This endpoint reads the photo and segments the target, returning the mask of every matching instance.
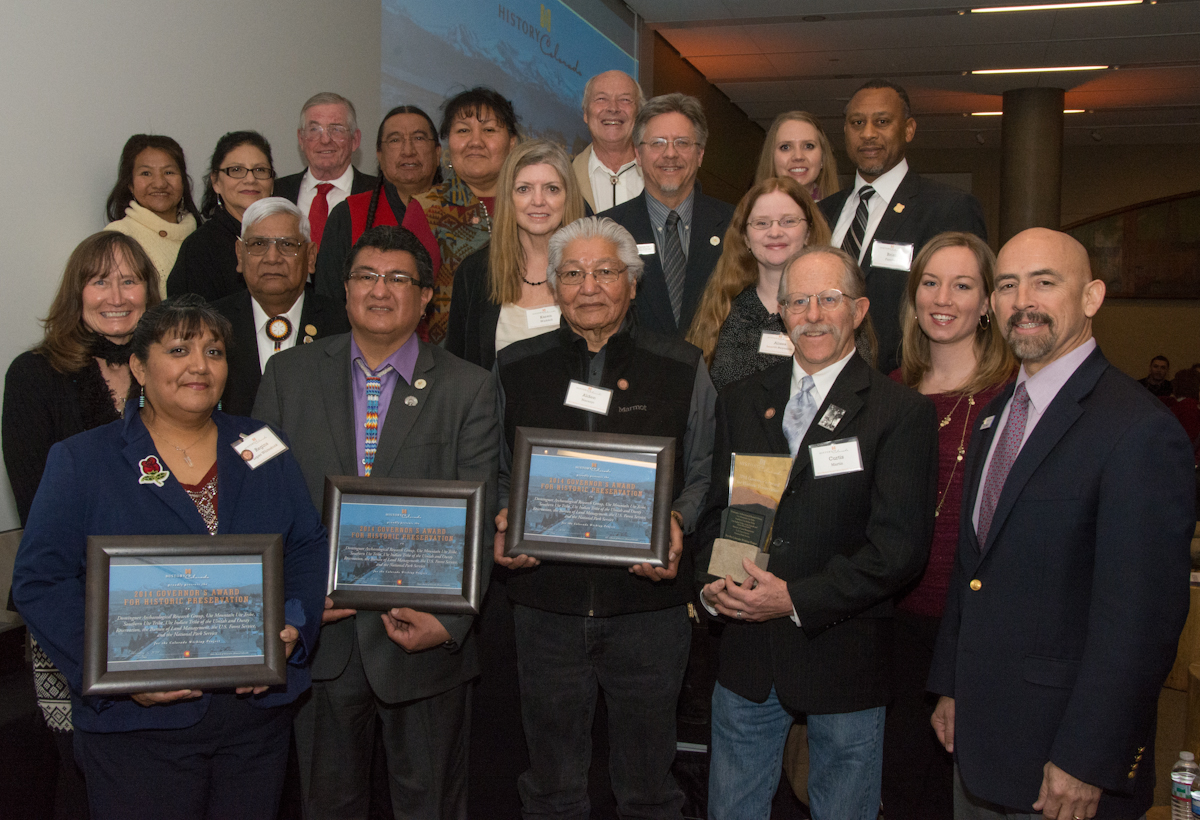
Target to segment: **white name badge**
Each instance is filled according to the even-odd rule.
[[[849,438],[818,445],[809,445],[810,459],[813,467],[814,477],[819,478],[860,471],[863,469],[859,447],[857,438]]]
[[[908,272],[911,268],[914,254],[914,245],[910,243],[894,243],[875,240],[872,245],[872,253],[871,266]]]
[[[560,309],[555,305],[532,309],[526,309],[527,329],[536,329],[554,327],[558,327],[560,323]]]
[[[613,391],[609,389],[590,385],[575,380],[571,380],[564,405],[600,414],[607,415],[612,397]]]
[[[230,445],[249,466],[253,470],[289,449],[269,427],[265,426],[251,434],[244,434],[235,442]]]
[[[652,255],[656,254],[656,247],[654,243],[637,243],[637,253],[640,255]]]
[[[763,330],[761,335],[758,353],[791,357],[794,353],[794,345],[786,333],[767,331]]]

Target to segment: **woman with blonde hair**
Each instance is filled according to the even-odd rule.
[[[995,321],[989,303],[994,287],[995,256],[983,241],[968,232],[945,232],[934,237],[919,251],[909,275],[901,310],[902,364],[891,376],[934,400],[940,422],[937,508],[929,560],[923,575],[897,603],[894,624],[892,686],[895,699],[885,723],[883,782],[883,799],[888,818],[934,820],[952,817],[952,760],[935,738],[929,723],[935,699],[924,691],[958,544],[965,452],[972,432],[978,425],[978,414],[1015,374],[1016,362]]]
[[[800,182],[816,202],[839,190],[836,160],[829,139],[816,117],[805,111],[789,111],[778,115],[766,134],[756,174],[755,182],[761,182],[767,178],[788,176]]]
[[[724,250],[708,282],[686,339],[702,349],[717,390],[791,356],[790,342],[779,313],[778,292],[784,263],[804,246],[829,244],[830,228],[805,188],[790,177],[769,177],[753,186],[738,204],[725,235]]]
[[[559,327],[559,316],[554,296],[546,281],[549,239],[556,230],[584,216],[584,202],[567,153],[556,143],[545,140],[533,140],[518,145],[505,159],[496,185],[495,216],[489,245],[464,259],[454,275],[446,348],[467,361],[491,369],[497,351],[512,343]]]

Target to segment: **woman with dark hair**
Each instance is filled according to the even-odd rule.
[[[323,607],[327,560],[327,538],[294,457],[286,451],[251,468],[231,445],[262,427],[260,422],[215,411],[227,374],[225,346],[231,333],[228,321],[193,294],[165,301],[144,314],[130,340],[131,406],[123,419],[76,436],[53,447],[23,535],[14,570],[13,597],[33,636],[65,675],[71,693],[76,755],[86,774],[89,807],[94,819],[134,817],[257,818],[274,820],[282,792],[295,699],[309,686],[308,653],[314,646]],[[285,628],[280,633],[288,659],[286,684],[200,692],[193,689],[102,697],[82,696],[82,671],[87,539],[93,535],[222,535],[280,532],[284,543]]]
[[[158,276],[151,261],[137,240],[112,230],[88,236],[71,254],[48,315],[43,321],[44,338],[36,347],[16,357],[7,371],[0,428],[5,464],[21,524],[24,528],[52,446],[73,435],[119,419],[131,384],[128,341],[144,310],[160,303]],[[34,681],[40,707],[57,743],[60,761],[56,798],[57,816],[86,817],[85,791],[72,754],[71,713],[62,676],[35,641],[33,648]]]
[[[949,820],[952,814],[953,761],[938,742],[929,722],[937,698],[925,691],[933,649],[950,583],[958,541],[965,452],[980,412],[1016,373],[1016,362],[995,321],[989,303],[994,287],[995,256],[984,242],[970,233],[948,232],[935,236],[919,252],[909,273],[901,311],[903,341],[901,365],[890,377],[933,399],[940,420],[937,506],[928,563],[921,578],[896,603],[891,674],[894,700],[888,711],[884,731],[883,800],[888,820]]]
[[[791,355],[786,330],[779,314],[779,286],[784,264],[805,246],[829,244],[830,228],[804,187],[789,177],[769,177],[753,186],[738,204],[725,235],[724,250],[705,289],[686,339],[701,348],[709,364],[711,377],[717,390],[779,362]]]
[[[262,135],[251,130],[226,133],[218,142],[211,158],[200,213],[206,221],[181,244],[178,257],[167,281],[167,293],[171,296],[194,292],[211,302],[246,288],[245,282],[237,269],[236,244],[241,228],[241,217],[247,207],[255,201],[272,195],[275,175],[270,145]]]
[[[840,190],[834,153],[825,131],[816,117],[804,111],[791,111],[779,114],[766,134],[755,177],[756,183],[772,177],[791,177],[804,186],[815,202]]]
[[[444,103],[440,135],[446,146],[448,175],[443,183],[411,198],[401,224],[414,233],[430,253],[435,269],[435,287],[425,334],[431,342],[440,344],[446,336],[454,274],[462,260],[487,244],[492,227],[497,186],[501,166],[518,141],[518,121],[510,101],[490,88],[476,87],[457,94]]]
[[[520,144],[506,159],[499,177],[493,228],[489,245],[464,259],[455,274],[446,344],[447,350],[490,371],[499,350],[512,343],[559,327],[559,310],[546,280],[550,235],[584,215],[584,201],[568,155],[559,144],[545,140],[534,140]]]
[[[136,239],[151,259],[158,273],[158,283],[161,291],[175,262],[183,240],[197,229],[199,214],[193,200],[191,184],[182,148],[170,137],[159,135],[135,134],[126,142],[121,155],[117,180],[107,200],[106,212],[110,222],[104,229],[118,231]]]
[[[318,294],[345,303],[344,265],[351,248],[365,230],[376,225],[398,226],[412,197],[441,182],[441,148],[433,120],[417,106],[399,105],[387,112],[378,129],[376,144],[376,152],[379,171],[377,188],[368,193],[354,194],[333,208],[326,223],[317,259],[314,283]]]

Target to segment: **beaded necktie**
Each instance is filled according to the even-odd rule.
[[[394,369],[389,365],[377,373],[366,372],[366,407],[364,457],[364,470],[365,476],[370,477],[379,439],[379,408],[381,392],[381,377]]]

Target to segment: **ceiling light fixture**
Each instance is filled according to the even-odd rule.
[[[1084,65],[1079,66],[1037,67],[971,70],[971,74],[978,75],[1012,74],[1023,73],[1056,72],[1089,71],[1110,69],[1109,65]]]
[[[984,117],[989,116],[1000,116],[1004,113],[1001,111],[982,111],[978,112],[971,112],[970,116]],[[1085,109],[1064,109],[1063,114],[1070,114],[1085,113]]]
[[[995,6],[970,9],[972,13],[988,13],[1067,9],[1104,7],[1142,4],[1143,0],[1093,0],[1089,2],[1074,2],[1011,6]]]

